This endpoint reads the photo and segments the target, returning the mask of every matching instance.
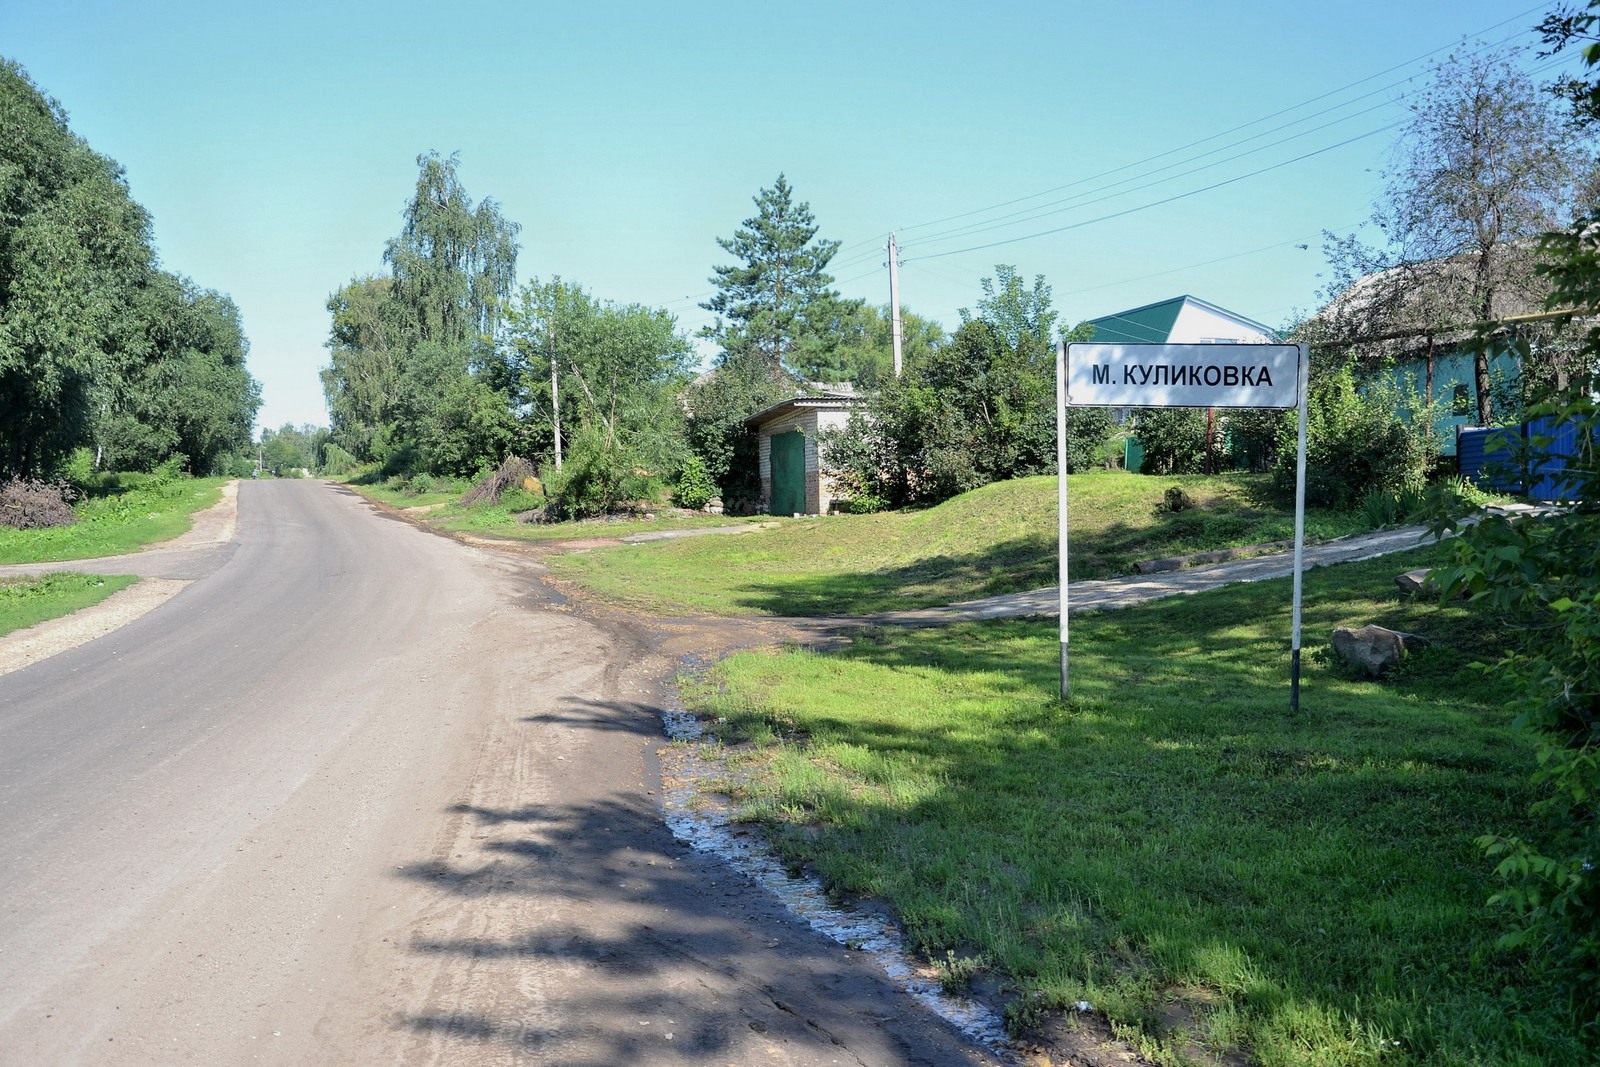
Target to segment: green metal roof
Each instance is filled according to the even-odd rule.
[[[1172,299],[1089,321],[1095,328],[1091,341],[1098,343],[1164,343],[1168,341],[1173,328],[1188,296],[1182,296]]]
[[[1241,321],[1256,329],[1265,337],[1275,337],[1276,333],[1271,328],[1214,304],[1189,295],[1184,295],[1089,321],[1096,328],[1091,341],[1102,343],[1166,343],[1170,341],[1172,331],[1185,305],[1193,304]]]

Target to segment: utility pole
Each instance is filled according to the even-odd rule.
[[[894,232],[888,235],[888,261],[890,285],[890,300],[892,329],[893,369],[895,378],[900,377],[902,372],[902,323],[900,307],[898,279],[898,252]]]
[[[556,352],[558,346],[555,323],[560,298],[558,287],[557,294],[551,301],[548,326],[548,344],[551,367],[552,412],[554,438],[554,450],[555,468],[559,473],[562,468],[562,444],[559,412],[558,359]]]
[[[555,467],[558,472],[562,469],[562,442],[559,415],[559,400],[557,362],[556,357],[552,353],[551,364],[552,411],[553,420]]]

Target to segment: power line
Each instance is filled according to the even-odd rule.
[[[1403,122],[1395,122],[1313,151],[1256,170],[1158,200],[1051,229],[949,251],[933,253],[918,257],[908,257],[907,262],[913,262],[919,259],[934,259],[1011,244],[1084,227],[1161,206],[1220,188],[1330,152],[1384,132],[1397,128]]]
[[[1309,248],[1309,241],[1320,237],[1320,233],[1285,240],[1251,249],[1181,266],[1062,292],[1061,297],[1073,296],[1183,272],[1254,255],[1284,247]],[[1333,229],[1346,229],[1348,225],[1342,225]]]
[[[1238,160],[1333,127],[1356,117],[1386,108],[1416,93],[1405,93],[1394,101],[1376,104],[1313,128],[1295,133],[1264,145],[1172,175],[1093,199],[1085,198],[1193,161],[1295,126],[1306,120],[1298,120],[1160,168],[1031,208],[929,235],[916,242],[919,246],[960,237],[965,237],[1031,221],[1124,196]],[[1528,74],[1535,76],[1559,64],[1560,60],[1537,65]],[[1356,100],[1306,117],[1310,119],[1339,110]],[[1072,184],[1084,184],[1088,179]]]
[[[1185,144],[1130,163],[1052,188],[999,203],[925,222],[895,227],[896,232],[904,232],[940,224],[1010,206],[1114,175],[1208,143],[1332,97],[1390,73],[1411,66],[1456,46],[1452,43],[1434,49],[1408,60],[1292,105]],[[1541,4],[1476,32],[1473,37],[1481,36],[1543,10]],[[1506,43],[1520,34],[1514,33],[1498,41],[1482,47],[1479,51]],[[1373,91],[1381,92],[1401,84],[1410,79],[1404,79]]]
[[[1147,175],[1142,175],[1083,192],[1073,197],[1039,206],[1037,210],[1022,212],[929,236],[918,243],[929,243],[951,238],[968,236],[1028,222],[1129,195],[1234,162],[1324,130],[1389,105],[1379,104],[1325,124],[1237,154],[1133,187],[1090,199],[1084,199]],[[1191,161],[1181,160],[1149,174],[1156,174]],[[1246,142],[1242,141],[1213,151],[1222,151]]]

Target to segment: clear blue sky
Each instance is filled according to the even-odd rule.
[[[163,266],[232,295],[240,306],[265,400],[259,424],[327,422],[317,372],[326,363],[327,295],[356,274],[380,271],[383,242],[397,232],[421,151],[460,152],[460,176],[473,198],[493,197],[521,229],[520,279],[560,274],[605,298],[669,307],[688,331],[703,325],[712,265],[729,261],[715,243],[753,212],[751,197],[783,171],[829,237],[845,242],[833,269],[844,294],[887,303],[884,235],[900,232],[902,304],[951,328],[997,262],[1045,275],[1069,324],[1188,292],[1273,326],[1317,305],[1323,229],[1350,231],[1368,215],[1408,92],[1426,81],[1426,60],[1469,37],[1531,44],[1542,10],[1517,0],[1348,0],[1342,4],[1180,3],[745,3],[422,3],[10,2],[0,3],[0,53],[21,62],[92,147],[124,164],[133,196],[151,211]],[[963,249],[1058,229],[999,247]]]

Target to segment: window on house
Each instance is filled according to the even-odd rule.
[[[1472,406],[1470,390],[1466,383],[1456,383],[1453,388],[1452,401],[1452,414],[1456,416],[1469,416],[1472,412]]]

